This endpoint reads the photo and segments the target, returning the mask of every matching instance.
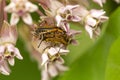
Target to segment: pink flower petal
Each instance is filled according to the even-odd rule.
[[[56,15],[55,20],[56,18],[57,26],[59,27],[61,23],[62,19],[63,18],[59,15]]]
[[[51,47],[48,51],[51,56],[52,56],[57,54],[59,50],[54,49],[56,48]]]
[[[38,9],[38,7],[30,2],[26,2],[25,4],[26,8],[27,11],[32,12],[39,10]]]
[[[15,3],[13,2],[12,1],[9,5],[4,8],[5,11],[11,13],[14,11]]]
[[[109,19],[107,16],[101,16],[100,18],[101,22],[104,22]]]
[[[55,63],[58,64],[64,64],[64,59],[61,57],[59,57],[56,61]]]
[[[106,13],[104,12],[106,11],[100,10],[96,10],[94,9],[90,11],[92,17],[98,18]]]
[[[23,58],[20,53],[18,49],[13,46],[12,44],[8,44],[7,46],[7,50],[10,52],[14,53],[14,55],[11,55],[14,57],[15,55],[18,59],[22,60]]]
[[[28,13],[24,15],[23,14],[22,18],[25,23],[29,25],[32,25],[33,23],[31,15]]]
[[[79,5],[67,5],[65,8],[65,10],[71,10],[79,7]]]
[[[86,24],[85,28],[88,33],[89,34],[91,39],[93,38],[93,31],[91,27],[87,25]]]
[[[19,48],[14,48],[14,52],[16,57],[21,60],[23,59],[22,55],[21,55],[19,50],[17,49]]]
[[[42,80],[49,80],[50,78],[47,71],[46,70],[42,70],[42,74],[41,72],[42,76]]]
[[[0,65],[0,72],[5,75],[9,75],[10,74],[4,67]]]
[[[4,38],[9,36],[10,28],[9,29],[10,25],[9,26],[8,22],[4,21],[4,22],[1,28],[0,34],[0,38]]]
[[[59,48],[61,47],[56,47],[56,50],[59,51],[59,54],[64,55],[68,53],[69,51],[70,50]]]
[[[47,53],[43,53],[41,57],[42,57],[42,61],[41,65],[44,65],[49,59]]]
[[[8,42],[14,44],[16,44],[17,36],[18,36],[17,33],[16,26],[10,26],[5,20],[1,29],[0,36],[1,34],[0,43],[1,44]]]
[[[10,21],[11,26],[12,25],[16,25],[18,22],[19,21],[19,17],[16,13],[12,13]]]
[[[56,63],[55,65],[58,70],[62,72],[64,71],[68,71],[66,70],[70,69],[62,64],[60,64]]]
[[[74,30],[70,29],[68,35],[70,36],[74,36],[81,33],[81,31]]]
[[[70,27],[69,23],[65,22],[62,22],[62,26],[60,27],[64,27],[63,28],[68,34]]]
[[[5,50],[5,46],[0,45],[0,55],[2,55],[3,54]]]
[[[14,58],[8,58],[8,61],[11,66],[14,66],[15,62]]]
[[[58,72],[55,66],[53,65],[55,64],[49,64],[48,71],[50,76],[53,77],[57,76],[58,74]]]
[[[86,24],[91,26],[94,27],[96,25],[97,21],[91,17],[88,17],[86,21]]]
[[[7,50],[10,52],[14,52],[14,46],[11,44],[7,44]]]
[[[76,45],[80,44],[79,43],[77,40],[73,39],[71,40],[71,44]]]
[[[80,22],[81,20],[82,19],[78,16],[72,16],[72,21],[75,22]]]

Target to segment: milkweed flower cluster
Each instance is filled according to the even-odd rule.
[[[7,6],[5,7],[5,11],[10,12],[8,13],[12,13],[11,16],[10,24],[12,25],[16,25],[18,22],[20,18],[18,17],[21,17],[26,24],[31,25],[33,24],[32,19],[32,18],[29,13],[29,12],[33,12],[37,10],[38,8],[38,7],[27,0],[11,0],[11,3]]]
[[[27,0],[11,0],[9,4],[7,5],[3,5],[4,10],[3,14],[7,14],[7,13],[11,14],[10,21],[10,25],[8,21],[9,20],[4,19],[1,27],[0,34],[0,73],[7,75],[11,74],[10,73],[10,70],[8,64],[8,63],[13,66],[15,62],[14,57],[18,58],[18,59],[22,60],[23,58],[20,53],[19,49],[15,47],[17,41],[18,35],[17,27],[16,27],[20,20],[20,17],[23,21],[23,22],[29,26],[33,26],[31,27],[27,27],[30,29],[25,31],[27,32],[31,32],[29,35],[28,33],[26,37],[26,41],[29,45],[29,49],[32,56],[37,60],[40,66],[39,66],[41,70],[42,80],[49,80],[53,77],[57,76],[59,73],[70,69],[68,67],[64,65],[64,60],[61,56],[66,56],[70,51],[67,47],[71,44],[76,45],[77,43],[77,39],[76,41],[75,36],[80,34],[81,32],[82,31],[72,29],[70,23],[72,22],[82,24],[84,28],[89,35],[91,39],[95,38],[100,35],[101,30],[100,29],[101,25],[99,25],[109,19],[106,15],[105,17],[105,12],[103,9],[97,10],[99,9],[87,9],[85,5],[83,3],[90,3],[85,0],[85,2],[80,0],[81,1],[76,2],[74,2],[78,0],[72,1],[66,0],[60,1],[62,0],[36,0],[32,2],[38,2],[38,4],[34,4],[31,2]],[[33,18],[32,20],[32,15],[29,14],[33,12],[37,12],[41,20],[37,22],[39,24],[35,24]],[[92,0],[97,3],[102,7],[106,0]],[[43,12],[38,8],[41,7],[45,11]],[[119,0],[115,0],[115,1],[119,3]],[[1,3],[6,1],[2,0]],[[4,18],[7,15],[3,15]]]

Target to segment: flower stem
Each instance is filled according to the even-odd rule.
[[[4,0],[0,1],[0,30],[3,23],[4,18],[3,13],[4,15],[3,8],[3,1]]]
[[[41,16],[46,16],[39,10],[35,11]]]
[[[6,0],[2,0],[3,4],[3,8],[4,14],[3,13],[4,19],[5,21],[9,21],[7,20],[8,16],[7,18],[7,14],[4,10],[5,5],[6,7]]]

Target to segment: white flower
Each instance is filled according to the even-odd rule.
[[[39,58],[38,60],[39,64],[41,60],[42,61],[40,66],[39,66],[41,69],[41,73],[42,71],[41,75],[42,79],[40,80],[50,80],[51,78],[56,76],[61,72],[68,70],[68,69],[67,67],[62,64],[64,64],[64,60],[62,59],[61,55],[66,55],[69,51],[70,50],[63,49],[63,44],[62,47],[56,46],[52,47],[50,43],[49,45],[49,42],[43,41],[42,42],[41,41],[41,40],[34,37],[33,38],[32,43],[34,48],[40,53],[36,55],[36,54],[34,54],[36,58],[37,57]],[[41,43],[40,46],[38,47],[40,41]]]
[[[15,45],[9,44],[8,43],[4,45],[0,45],[1,54],[4,58],[4,59],[8,60],[9,64],[13,66],[14,66],[15,60],[14,62],[14,57],[18,57],[17,58],[22,60],[23,58],[20,53],[18,49],[15,47],[13,46]]]
[[[68,70],[68,67],[67,67],[63,65],[63,61],[61,60],[56,60],[58,61],[50,62],[47,64],[47,71],[46,69],[42,69],[42,74],[41,72],[42,76],[42,80],[49,80],[53,77],[57,76],[60,72],[63,72]]]
[[[17,38],[17,34],[16,27],[14,26],[10,26],[5,20],[2,27],[1,26],[0,37],[0,72],[6,75],[9,75],[9,72],[11,71],[7,70],[7,65],[8,64],[4,63],[8,61],[9,64],[13,66],[14,66],[15,60],[14,62],[14,57],[17,57],[19,59],[23,59],[23,58],[20,53],[18,49],[18,48],[15,47],[16,42]]]
[[[30,25],[34,24],[32,22],[32,18],[30,14],[28,13],[33,12],[39,9],[38,8],[38,7],[27,0],[11,0],[11,3],[7,6],[6,6],[4,10],[7,12],[12,13],[10,23],[12,25],[16,25],[18,22],[20,18],[21,17],[24,22],[29,25]]]
[[[100,33],[100,28],[99,24],[107,20],[108,18],[109,17],[105,16],[104,17],[105,11],[101,10],[96,10],[92,9],[94,10],[90,10],[90,12],[87,16],[86,18],[85,16],[85,22],[84,20],[85,24],[85,28],[88,33],[89,33],[91,39],[92,38],[94,37],[92,36],[98,36]]]
[[[79,5],[67,5],[67,6],[62,7],[57,10],[56,20],[60,20],[61,21],[62,20],[74,21],[74,22],[77,22],[80,21],[80,17],[76,15],[73,15],[74,12],[72,11],[80,6]],[[58,23],[57,25],[59,25],[60,22],[59,21],[57,21]],[[59,17],[57,18],[57,17]],[[58,19],[59,18],[59,19]]]
[[[1,53],[0,54],[0,73],[4,74],[5,75],[9,75],[10,74],[10,70],[7,63],[4,59]]]
[[[62,64],[64,64],[64,60],[62,59],[61,55],[67,55],[65,54],[69,52],[69,50],[63,49],[62,49],[59,47],[50,47],[52,48],[47,48],[44,52],[41,57],[42,57],[42,64],[40,65],[44,65],[42,69],[42,80],[49,80],[51,78],[56,76],[61,72],[68,70],[69,69]]]
[[[52,48],[45,49],[45,50],[41,57],[42,57],[42,64],[40,65],[46,65],[48,63],[60,58],[60,55],[64,55],[70,51],[68,50],[62,49],[59,47],[50,47]]]
[[[70,31],[69,30],[69,25],[68,21],[78,22],[82,19],[77,15],[74,15],[74,14],[73,10],[79,7],[79,5],[69,5],[61,7],[57,10],[57,14],[55,18],[57,23],[58,28],[59,27],[63,27],[61,28],[65,29],[66,32]]]

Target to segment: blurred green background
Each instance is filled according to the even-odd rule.
[[[80,25],[75,23],[71,23],[72,28],[82,30],[82,31],[81,35],[80,35],[75,38],[79,41],[79,45],[77,46],[69,45],[70,53],[66,56],[64,58],[66,62],[66,66],[67,64],[70,68],[69,71],[66,72],[55,78],[53,79],[56,80],[120,80],[120,10],[119,5],[118,5],[114,2],[112,0],[108,0],[106,4],[104,4],[104,8],[107,12],[106,14],[111,17],[109,19],[106,23],[103,24],[102,28],[102,32],[100,37],[96,40],[91,40],[86,32],[85,32],[83,27],[79,27]],[[31,60],[30,56],[27,50],[26,49],[24,39],[23,41],[21,37],[20,36],[17,43],[17,47],[19,48],[22,55],[24,59],[21,61],[17,59],[15,61],[15,65],[14,67],[10,67],[12,72],[10,76],[5,76],[1,74],[0,75],[0,80],[40,80],[40,76],[41,76],[40,72],[38,68],[37,62],[33,60]],[[37,20],[38,20],[38,17],[33,12],[34,17],[33,18]],[[92,4],[94,5],[91,5],[91,8],[96,6],[96,4]],[[99,8],[98,6],[97,8]]]

